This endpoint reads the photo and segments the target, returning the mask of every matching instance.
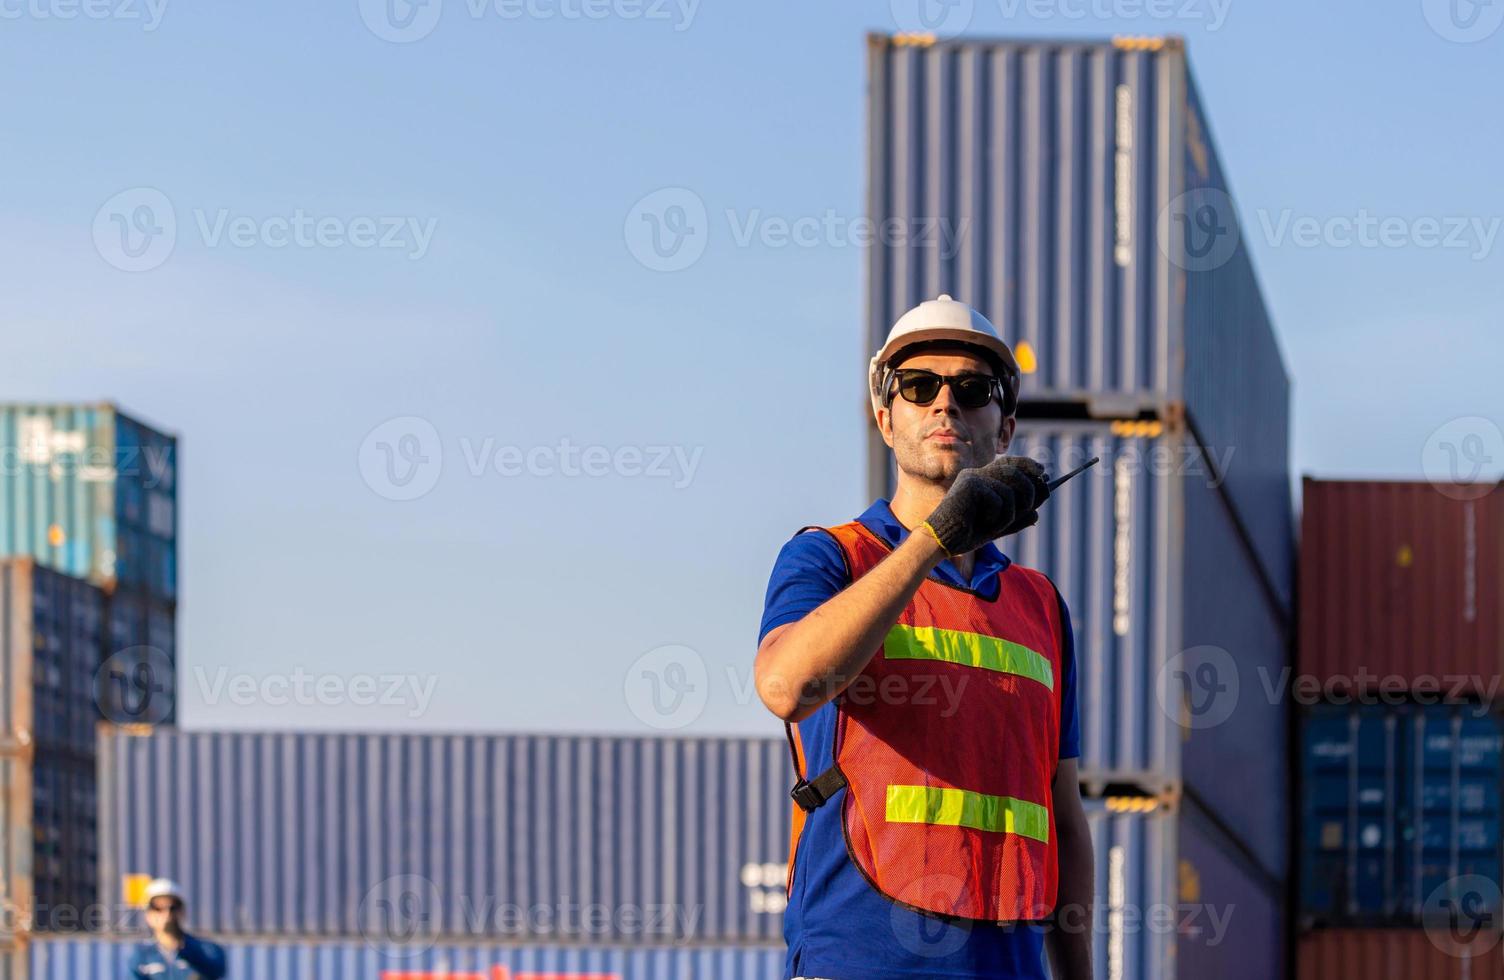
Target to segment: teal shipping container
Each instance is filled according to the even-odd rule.
[[[0,405],[0,556],[28,556],[47,567],[110,589],[123,587],[172,603],[177,597],[177,439],[125,414],[112,404],[12,404]]]

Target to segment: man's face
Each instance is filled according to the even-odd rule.
[[[146,920],[150,928],[155,932],[161,932],[170,925],[181,927],[183,915],[183,903],[177,899],[170,897],[158,897],[151,900],[146,912]]]
[[[962,469],[987,464],[1008,447],[1016,420],[1003,417],[1003,408],[995,398],[979,409],[965,409],[958,404],[948,383],[930,404],[922,406],[908,402],[896,393],[889,407],[879,411],[878,420],[885,442],[893,449],[900,471],[920,479],[948,486]],[[985,359],[962,351],[917,354],[894,366],[904,369],[922,369],[946,376],[974,373],[992,376],[996,373]]]

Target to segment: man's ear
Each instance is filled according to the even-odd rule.
[[[1016,416],[1008,415],[1003,418],[1000,430],[998,455],[1006,454],[1016,429]]]
[[[875,413],[875,423],[885,443],[889,448],[893,448],[893,443],[891,423],[891,409],[879,407]]]

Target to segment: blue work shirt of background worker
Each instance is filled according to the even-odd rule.
[[[226,976],[226,956],[218,945],[185,934],[182,938],[182,946],[174,952],[165,951],[155,940],[144,941],[137,946],[130,961],[127,977],[133,980],[217,980]]]
[[[789,948],[784,977],[817,977],[835,980],[911,980],[918,977],[1048,978],[1043,959],[1043,929],[1036,925],[1000,926],[981,923],[952,923],[906,909],[872,889],[849,858],[841,824],[840,796],[808,815],[796,853],[792,892],[784,917],[784,932]],[[828,533],[812,532],[794,535],[781,549],[770,577],[758,643],[774,628],[801,619],[850,584],[842,549]],[[1060,759],[1078,758],[1080,741],[1075,655],[1068,611],[1062,599],[1063,648]],[[936,566],[930,577],[971,590],[989,600],[997,596],[1000,573],[1011,561],[991,542],[978,549],[969,583],[949,559]],[[831,701],[798,725],[811,779],[830,765],[837,708]],[[910,533],[893,515],[887,499],[878,500],[857,519],[890,547],[896,548]]]

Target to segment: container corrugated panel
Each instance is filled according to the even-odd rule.
[[[1117,779],[1139,782],[1156,791],[1179,782],[1179,733],[1155,686],[1164,681],[1165,652],[1177,643],[1171,613],[1176,585],[1171,532],[1173,481],[1160,476],[1147,462],[1161,440],[1115,435],[1111,424],[1098,422],[1054,423],[1027,421],[1021,424],[1012,451],[1032,455],[1058,474],[1096,455],[1104,461],[1071,481],[1048,503],[1037,526],[999,544],[1012,559],[1050,575],[1069,607],[1077,651],[1077,685],[1082,734],[1081,769],[1086,780]]]
[[[777,980],[782,974],[784,951],[776,947],[586,947],[444,944],[385,949],[357,941],[224,942],[229,977],[239,980]],[[30,943],[31,980],[114,980],[123,977],[135,944],[127,939],[69,939],[49,937]]]
[[[1501,914],[1499,889],[1504,880],[1504,852],[1500,837],[1501,748],[1504,744],[1500,718],[1477,705],[1361,705],[1349,707],[1321,706],[1308,711],[1303,723],[1302,921],[1309,924],[1417,924],[1446,916],[1475,880],[1485,885],[1469,905],[1496,918]]]
[[[1399,713],[1319,705],[1307,711],[1302,721],[1300,846],[1301,916],[1302,923],[1374,923],[1392,920],[1398,909],[1397,861],[1400,800],[1401,758],[1404,742]]]
[[[1462,681],[1486,698],[1504,695],[1504,489],[1415,482],[1327,481],[1307,478],[1303,484],[1301,571],[1301,619],[1298,655],[1301,671],[1346,688],[1361,671],[1369,675],[1365,685],[1375,688],[1380,677],[1399,677],[1408,686],[1433,683],[1446,693]]]
[[[1174,929],[1147,929],[1146,922],[1161,921],[1167,910],[1172,914],[1176,904],[1175,849],[1176,818],[1173,812],[1162,808],[1148,812],[1126,812],[1109,808],[1110,801],[1084,799],[1094,853],[1093,966],[1097,980],[1126,980],[1139,977],[1174,978]]]
[[[1194,803],[1187,802],[1181,806],[1178,830],[1178,873],[1179,907],[1176,966],[1178,976],[1186,978],[1216,978],[1220,980],[1268,980],[1282,975],[1285,969],[1286,941],[1282,886],[1271,886],[1264,872],[1241,856],[1240,849],[1225,837]]]
[[[982,311],[1020,353],[1027,373],[1021,395],[1041,416],[1079,410],[1101,418],[1152,411],[1167,415],[1183,402],[1203,441],[1235,456],[1224,477],[1264,574],[1284,607],[1292,594],[1293,523],[1286,481],[1289,384],[1246,250],[1237,246],[1231,261],[1203,270],[1157,229],[1188,190],[1187,159],[1203,161],[1208,172],[1199,184],[1226,187],[1203,124],[1189,141],[1192,95],[1183,47],[1175,40],[1130,46],[1101,42],[943,40],[909,45],[875,34],[869,40],[868,215],[890,232],[867,252],[867,352],[877,350],[897,316],[919,302],[946,292]],[[874,429],[869,432],[869,486],[876,496],[892,478],[889,453]],[[1230,392],[1247,390],[1251,400],[1239,401]]]
[[[47,567],[106,586],[122,583],[174,601],[177,593],[177,440],[125,415],[111,405],[0,404],[0,555],[30,556]]]
[[[1493,895],[1504,882],[1504,853],[1501,849],[1500,811],[1501,751],[1504,746],[1499,719],[1477,705],[1418,708],[1410,715],[1405,757],[1409,766],[1402,785],[1400,864],[1397,873],[1403,915],[1414,920],[1432,919],[1462,900],[1461,890],[1472,875],[1493,883]],[[1485,910],[1496,917],[1503,911],[1496,900]]]
[[[1281,881],[1289,874],[1289,811],[1288,698],[1279,688],[1287,680],[1292,657],[1289,636],[1274,599],[1265,589],[1252,556],[1243,545],[1225,497],[1210,485],[1204,454],[1182,453],[1177,461],[1183,531],[1180,613],[1183,619],[1177,658],[1170,671],[1180,694],[1186,738],[1181,751],[1183,784],[1254,854],[1263,870]]]
[[[135,589],[121,588],[114,591],[107,602],[106,659],[99,710],[107,720],[121,724],[172,724],[176,717],[177,662],[175,605]]]
[[[793,780],[786,745],[777,739],[666,739],[609,737],[202,733],[160,730],[149,736],[108,733],[101,744],[101,901],[119,902],[123,874],[174,876],[194,895],[194,920],[214,934],[357,935],[393,903],[419,903],[440,935],[550,935],[566,941],[765,941],[780,938],[790,815],[787,794]],[[526,910],[570,905],[604,905],[609,922],[588,924],[559,912],[541,923]]]
[[[0,715],[6,738],[91,760],[95,749],[95,723],[98,719],[94,683],[104,647],[104,594],[89,583],[37,566],[31,559],[0,559],[0,660],[4,671]]]
[[[888,37],[871,35],[869,67],[869,215],[912,232],[869,251],[870,350],[876,350],[897,316],[921,300],[948,292],[985,313],[1011,343],[1027,342],[1035,352],[1039,370],[1025,380],[1026,398],[1075,399],[1121,395],[1133,400],[1162,398],[1176,387],[1170,344],[1172,267],[1153,239],[1154,220],[1174,195],[1172,167],[1181,138],[1184,70],[1180,51],[1127,51],[1106,43],[1059,43],[1024,41],[941,41],[929,46],[894,45]],[[1116,182],[1120,150],[1130,172],[1124,185]]]
[[[6,729],[17,772],[16,806],[24,795],[29,811],[24,822],[24,847],[28,848],[26,893],[34,898],[35,907],[28,907],[39,929],[53,920],[51,912],[63,907],[71,917],[92,901],[97,889],[95,769],[95,678],[102,650],[104,594],[84,581],[39,567],[30,559],[0,560],[0,660],[4,671],[3,698]]]
[[[1504,976],[1504,955],[1500,951],[1500,934],[1496,931],[1483,931],[1464,943],[1439,938],[1427,931],[1411,929],[1336,929],[1317,931],[1301,937],[1297,945],[1297,980],[1501,980]]]
[[[97,786],[94,760],[39,749],[33,763],[33,821],[34,929],[70,931],[81,927],[84,910],[95,901],[99,880],[97,836]]]

